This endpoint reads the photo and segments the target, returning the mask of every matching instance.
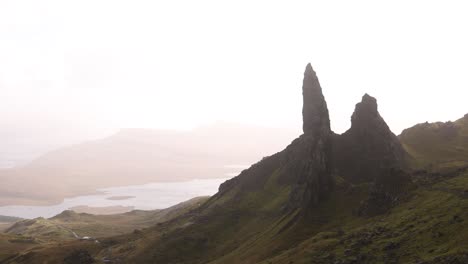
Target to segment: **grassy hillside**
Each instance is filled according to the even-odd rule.
[[[10,258],[19,256],[21,252],[24,252],[32,248],[36,248],[36,250],[40,249],[40,244],[45,242],[36,238],[19,235],[16,235],[0,233],[0,263],[4,263]]]
[[[196,208],[206,201],[209,197],[198,197],[163,210],[147,211],[141,211],[137,210],[123,214],[105,215],[94,215],[83,213],[76,213],[72,211],[66,211],[54,217],[48,219],[40,218],[18,221],[3,232],[7,233],[34,237],[51,241],[73,240],[77,237],[102,237],[118,235],[132,232],[136,229],[146,228],[161,222],[167,221]]]
[[[22,219],[17,217],[3,216],[0,215],[0,232],[2,232],[6,229],[10,227],[13,223],[17,221],[22,220]]]
[[[467,263],[468,245],[468,198],[467,194],[468,186],[468,173],[464,172],[456,177],[445,179],[433,185],[421,187],[414,191],[411,199],[394,208],[388,213],[381,216],[365,219],[356,218],[353,220],[344,222],[337,231],[332,228],[324,228],[298,245],[262,263],[302,263]]]
[[[411,162],[414,167],[422,169],[436,170],[457,167],[461,167],[468,166],[468,114],[464,117],[454,122],[441,123],[443,122],[431,123],[423,123],[407,129],[403,131],[399,137],[404,147],[412,157]]]
[[[279,217],[258,214],[252,218],[253,212],[219,214],[215,221],[207,219],[203,226],[193,224],[195,212],[135,233],[102,240],[100,244],[92,245],[80,242],[68,242],[63,249],[53,248],[27,251],[36,259],[46,259],[52,263],[59,263],[73,251],[84,247],[100,264],[103,259],[121,260],[136,263],[154,263],[149,260],[156,259],[155,263],[286,263],[466,263],[468,251],[468,171],[455,176],[445,177],[430,185],[422,185],[413,190],[409,198],[383,215],[372,217],[360,217],[356,212],[362,198],[366,197],[368,188],[364,185],[350,185],[337,178],[338,184],[331,199],[313,209],[312,214],[299,219],[299,211]]]

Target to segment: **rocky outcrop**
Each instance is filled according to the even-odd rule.
[[[303,130],[305,134],[315,134],[326,133],[330,131],[330,123],[328,110],[326,102],[324,98],[320,84],[317,76],[310,63],[306,67],[304,75],[303,84],[302,91],[303,89]]]
[[[333,139],[333,152],[334,172],[348,181],[352,183],[370,183],[369,196],[363,201],[361,206],[358,210],[361,215],[374,215],[382,213],[394,206],[404,198],[411,185],[411,180],[409,175],[405,172],[406,166],[406,153],[398,139],[391,131],[386,123],[379,113],[376,99],[365,93],[361,102],[357,104],[351,119],[352,124],[350,129],[341,135],[334,135]]]
[[[261,190],[275,172],[278,174],[278,183],[284,186],[291,186],[289,201],[285,208],[292,209],[309,207],[314,205],[329,195],[333,186],[331,171],[332,167],[331,162],[332,152],[330,123],[328,109],[317,76],[309,63],[304,73],[303,88],[303,124],[304,134],[295,140],[284,150],[257,163],[237,177],[221,185],[219,195],[226,193],[235,188],[243,192]],[[238,193],[237,197],[242,196]]]
[[[366,94],[365,93],[361,102],[357,104],[351,119],[352,125],[350,129],[343,134],[334,136],[334,148],[333,153],[336,173],[353,183],[374,181],[380,175],[384,174],[390,169],[403,169],[405,166],[405,152],[398,139],[391,131],[386,123],[379,113],[376,99]]]
[[[303,126],[304,134],[295,140],[284,150],[270,157],[265,158],[245,171],[241,175],[222,184],[218,196],[222,195],[235,188],[240,192],[235,197],[242,197],[243,193],[253,191],[261,191],[274,174],[278,175],[278,184],[291,187],[288,201],[284,208],[290,209],[303,208],[310,208],[327,198],[332,192],[334,184],[332,174],[337,174],[350,183],[359,183],[366,182],[371,183],[370,195],[363,212],[375,212],[374,208],[387,208],[393,205],[398,199],[400,191],[409,179],[404,172],[405,164],[405,152],[398,139],[391,131],[379,113],[376,99],[366,94],[357,105],[352,117],[352,127],[342,135],[336,135],[331,131],[328,109],[317,75],[309,63],[305,69],[302,89],[303,93]]]
[[[292,190],[290,196],[289,208],[298,208],[296,207],[307,208],[312,207],[329,196],[333,187],[331,155],[332,148],[331,143],[331,134],[322,134],[318,137],[305,134],[292,143],[286,150],[285,157],[284,175],[290,178],[295,179],[291,183]]]
[[[358,209],[358,214],[365,216],[372,216],[384,213],[404,200],[409,196],[410,192],[414,187],[409,176],[404,170],[391,168],[389,169],[382,170],[371,185],[368,197],[360,203],[362,204]]]
[[[290,207],[309,207],[314,205],[328,196],[333,185],[331,174],[332,165],[331,160],[332,147],[331,142],[332,133],[330,129],[330,123],[327,105],[323,95],[321,87],[315,72],[309,63],[305,69],[302,91],[303,89],[303,126],[304,134],[290,145],[285,151],[285,155],[284,170],[288,173],[284,173],[295,180],[291,182],[292,186],[292,191],[290,197]]]

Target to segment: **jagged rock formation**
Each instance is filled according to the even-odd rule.
[[[352,123],[351,128],[343,134],[334,136],[334,159],[335,169],[339,175],[354,183],[374,181],[378,176],[386,173],[391,169],[403,169],[405,166],[405,152],[398,139],[391,131],[386,123],[379,113],[376,99],[366,94],[365,93],[361,102],[357,104],[351,119]]]
[[[289,174],[294,174],[293,189],[290,198],[290,206],[294,207],[301,206],[310,206],[316,204],[330,193],[333,183],[331,175],[331,156],[332,150],[331,139],[332,133],[330,127],[329,113],[326,102],[323,95],[321,87],[315,72],[310,63],[306,67],[303,82],[303,128],[304,134],[296,140],[286,149],[285,166],[285,171]]]
[[[333,148],[333,155],[334,169],[335,173],[351,183],[371,183],[368,199],[363,201],[362,205],[359,209],[359,213],[363,215],[374,215],[382,213],[395,205],[403,198],[406,190],[411,187],[411,180],[409,175],[404,171],[406,167],[406,153],[398,139],[391,131],[386,123],[379,113],[376,99],[365,93],[361,102],[357,104],[354,112],[351,118],[352,124],[350,129],[341,135],[334,135]]]
[[[341,177],[352,184],[371,183],[371,187],[369,199],[365,201],[361,210],[363,214],[372,214],[381,213],[396,203],[410,181],[409,176],[404,171],[406,154],[397,137],[393,134],[384,120],[379,113],[376,99],[366,94],[363,97],[361,102],[357,104],[351,119],[352,127],[342,135],[333,134],[331,130],[328,110],[317,75],[309,63],[304,73],[303,88],[303,127],[304,133],[283,151],[270,157],[266,158],[239,176],[227,182],[220,187],[220,194],[224,193],[232,187],[237,186],[244,192],[261,190],[273,173],[277,171],[279,183],[285,186],[291,186],[288,203],[284,206],[289,209],[302,208],[310,208],[326,198],[331,192],[334,187],[332,173]]]
[[[315,72],[309,63],[305,69],[302,91],[303,89],[303,124],[304,134],[292,142],[285,150],[270,157],[264,159],[247,170],[238,177],[228,181],[220,186],[220,193],[224,193],[234,186],[242,186],[242,191],[251,190],[259,190],[263,187],[272,173],[278,170],[278,180],[280,184],[292,187],[287,208],[291,209],[305,207],[309,207],[317,203],[328,195],[333,185],[331,174],[331,155],[332,151],[331,140],[332,133],[330,129],[330,124],[329,115],[326,102],[322,93],[322,90]]]
[[[324,98],[320,84],[317,76],[310,63],[306,67],[304,75],[303,84],[302,91],[303,89],[303,130],[305,134],[314,133],[312,134],[326,133],[330,131],[330,123],[328,110],[326,102]]]
[[[289,208],[308,208],[315,205],[330,195],[333,185],[333,180],[331,174],[332,169],[331,164],[331,153],[332,149],[331,142],[331,133],[325,133],[318,136],[314,136],[307,134],[302,135],[299,139],[295,140],[285,151],[284,166],[282,176],[290,179],[292,190],[290,195]]]
[[[327,197],[333,188],[333,181],[332,172],[336,175],[340,176],[351,183],[372,183],[370,201],[368,207],[388,208],[396,201],[400,192],[409,182],[409,177],[404,173],[406,152],[379,113],[376,99],[366,94],[363,97],[361,102],[357,104],[351,119],[352,127],[342,135],[335,135],[331,130],[328,110],[317,75],[309,63],[304,73],[303,88],[303,126],[304,134],[294,141],[283,151],[265,159],[244,172],[240,176],[228,181],[220,187],[220,195],[237,186],[243,192],[261,190],[275,171],[278,175],[278,182],[284,186],[291,186],[291,190],[286,208],[290,209],[299,208],[308,208],[318,203]],[[379,201],[377,206],[371,201]]]

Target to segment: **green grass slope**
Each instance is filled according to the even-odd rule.
[[[13,223],[17,221],[22,220],[22,218],[8,216],[4,216],[0,215],[0,233],[9,228]]]
[[[468,263],[468,173],[465,172],[455,177],[446,179],[429,186],[421,186],[414,191],[411,199],[394,208],[387,214],[371,218],[357,218],[351,217],[341,225],[339,231],[326,225],[318,232],[298,245],[261,263]]]
[[[0,233],[0,263],[5,263],[7,259],[21,255],[20,252],[36,247],[44,242],[36,238],[19,235],[16,235]]]
[[[468,171],[456,175],[444,177],[433,183],[420,185],[412,191],[410,197],[383,215],[368,217],[359,216],[356,211],[368,191],[366,184],[352,185],[339,179],[330,199],[314,208],[308,216],[299,217],[301,212],[297,211],[284,215],[271,215],[253,212],[247,210],[243,212],[222,210],[223,214],[218,214],[216,219],[205,219],[204,224],[192,222],[202,216],[198,215],[196,210],[167,222],[130,234],[104,239],[98,244],[92,245],[75,242],[66,245],[64,249],[50,248],[46,250],[32,250],[28,253],[38,259],[46,259],[51,263],[59,263],[72,251],[85,247],[99,264],[105,259],[125,263],[262,263],[318,263],[431,263],[467,263],[468,247]],[[52,251],[55,255],[51,258]]]
[[[149,227],[161,222],[167,221],[198,207],[206,201],[209,197],[197,197],[169,208],[160,210],[150,211],[143,211],[137,210],[123,214],[107,215],[94,215],[83,213],[76,213],[72,211],[66,211],[54,217],[48,219],[40,218],[19,221],[14,224],[4,231],[6,233],[34,237],[51,241],[75,240],[77,237],[103,237],[119,235],[132,232],[136,229]]]
[[[37,219],[23,220],[17,222],[3,232],[10,234],[19,235],[38,238],[50,240],[64,240],[75,239],[75,238],[71,230],[52,221],[48,219],[42,218],[35,218]]]
[[[440,122],[434,123],[423,123],[407,129],[403,131],[399,138],[407,152],[412,156],[411,163],[415,168],[430,170],[441,170],[449,168],[468,166],[468,114],[464,117],[454,122],[450,122],[444,123]]]

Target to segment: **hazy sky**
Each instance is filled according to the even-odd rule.
[[[303,72],[307,63],[311,62],[318,75],[328,102],[333,128],[337,133],[348,129],[354,106],[365,92],[377,97],[381,113],[395,133],[418,122],[457,119],[468,113],[468,8],[465,1],[251,1],[192,1],[136,1],[96,0],[89,1],[43,0],[2,0],[0,7],[0,129],[8,130],[11,136],[41,133],[53,137],[65,137],[70,132],[95,136],[123,127],[168,128],[185,129],[219,120],[268,126],[301,128],[301,89]]]

